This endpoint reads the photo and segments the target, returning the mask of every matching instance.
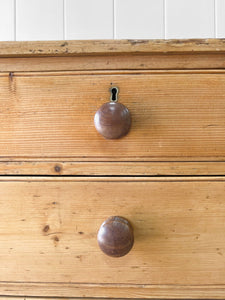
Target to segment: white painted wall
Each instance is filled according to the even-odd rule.
[[[79,39],[164,39],[179,38],[221,38],[225,37],[225,0],[0,0],[0,41],[27,40],[48,40]]]

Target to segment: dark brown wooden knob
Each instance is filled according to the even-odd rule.
[[[127,107],[120,103],[111,101],[102,105],[96,113],[95,116],[94,120],[95,126],[97,131],[107,139],[117,139],[127,134],[129,131],[131,124],[131,118],[130,113]]]
[[[131,249],[133,245],[134,241],[133,229],[131,225],[128,220],[122,217],[117,216],[113,216],[104,221],[99,230],[97,238],[100,249],[106,254],[113,257],[120,257],[126,255]]]

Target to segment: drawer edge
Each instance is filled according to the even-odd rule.
[[[218,176],[225,175],[225,162],[151,162],[98,162],[58,161],[26,161],[22,162],[16,161],[10,162],[0,162],[0,175],[36,175],[67,176],[71,175],[82,176],[113,176],[117,175],[124,176],[156,176],[160,175],[167,176],[198,176],[205,175],[209,176],[220,175]]]
[[[44,297],[83,297],[87,298],[93,297],[104,298],[110,298],[135,299],[139,298],[146,299],[179,299],[225,299],[225,285],[200,285],[195,286],[184,285],[186,286],[178,285],[122,285],[101,284],[97,285],[91,284],[61,283],[39,283],[9,282],[5,283],[3,281],[0,285],[0,291],[1,295],[9,296]]]

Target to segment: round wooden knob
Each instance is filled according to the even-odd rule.
[[[94,119],[95,126],[98,132],[102,135],[107,139],[117,139],[127,134],[130,128],[131,124],[131,118],[130,113],[127,107],[120,103],[111,101],[102,105],[96,113]]]
[[[98,243],[101,250],[106,254],[113,257],[120,257],[126,255],[130,251],[132,247],[134,242],[133,229],[129,221],[122,217],[116,216],[112,216],[105,221],[101,226],[98,233]]]

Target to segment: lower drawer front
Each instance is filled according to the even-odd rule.
[[[174,297],[225,298],[225,178],[143,178],[14,178],[1,178],[0,187],[0,203],[1,207],[0,228],[0,295],[26,295],[30,296],[87,297],[155,298],[160,297],[169,298]],[[119,258],[108,257],[99,249],[96,236],[99,228],[103,221],[113,215],[123,216],[130,221],[134,229],[134,246],[127,256]]]

